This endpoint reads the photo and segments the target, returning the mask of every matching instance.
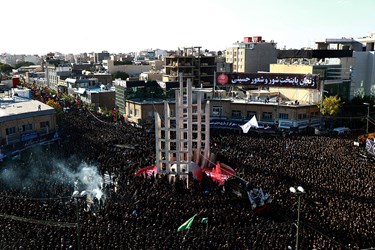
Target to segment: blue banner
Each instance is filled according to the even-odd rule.
[[[37,133],[34,131],[34,132],[23,134],[22,133],[21,138],[20,140],[23,141],[28,141],[34,139],[38,137]]]

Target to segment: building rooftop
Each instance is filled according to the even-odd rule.
[[[27,99],[14,96],[13,98],[0,98],[0,122],[31,117],[43,115],[49,115],[55,113],[55,109],[41,102],[34,100]]]

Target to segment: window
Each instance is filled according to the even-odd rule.
[[[263,112],[262,117],[263,119],[268,120],[272,119],[272,113],[270,112]]]
[[[241,118],[242,116],[241,111],[239,110],[233,110],[232,113],[232,117],[235,118]]]
[[[22,125],[22,131],[28,131],[32,130],[32,124],[24,124],[26,125]]]
[[[135,109],[135,115],[137,118],[140,114],[139,109]]]
[[[149,119],[150,118],[153,118],[153,112],[152,111],[148,111],[147,115]]]
[[[257,116],[257,112],[255,111],[247,111],[247,118],[252,118],[254,115]]]
[[[49,121],[44,121],[46,122],[40,122],[40,128],[45,128],[49,127]]]
[[[6,128],[6,135],[11,135],[16,133],[16,127],[12,127],[10,128]]]
[[[286,113],[279,113],[279,119],[289,119],[288,116],[288,114]]]
[[[303,114],[302,117],[303,119],[307,119],[307,114]]]
[[[213,106],[212,111],[212,116],[222,116],[223,110],[222,106]]]
[[[302,118],[302,114],[298,114],[298,119],[301,120]]]

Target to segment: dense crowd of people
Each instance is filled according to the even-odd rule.
[[[343,138],[324,136],[278,136],[259,134],[243,134],[238,131],[211,130],[211,147],[216,159],[234,168],[237,173],[221,186],[204,174],[201,183],[191,177],[188,190],[180,181],[170,184],[166,176],[135,176],[136,170],[155,164],[155,136],[144,129],[125,124],[113,123],[112,119],[89,111],[72,109],[69,113],[63,114],[59,142],[24,153],[20,162],[2,163],[0,186],[0,249],[208,249],[295,249],[296,238],[297,196],[289,192],[290,186],[302,186],[306,192],[301,197],[301,214],[299,231],[300,249],[358,249],[375,247],[374,164],[363,148],[353,145],[353,138]],[[102,187],[104,195],[99,207],[87,210],[87,200],[72,197],[74,186],[73,172],[83,164],[97,167],[99,174],[109,173],[113,180]],[[248,188],[236,180],[246,180],[251,187],[260,187],[272,196],[273,200],[268,211],[263,213],[255,213],[245,193],[234,192],[236,188]],[[178,232],[177,228],[196,214],[190,229]]]

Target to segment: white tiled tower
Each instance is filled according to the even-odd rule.
[[[166,101],[164,104],[164,115],[163,119],[156,111],[155,114],[156,157],[157,174],[167,174],[171,182],[177,175],[188,183],[188,176],[192,169],[192,164],[204,167],[208,164],[210,145],[209,102],[206,103],[204,111],[202,109],[202,97],[200,92],[196,92],[196,97],[193,98],[193,91],[191,79],[187,79],[186,88],[183,85],[182,77],[180,75],[180,86],[176,93],[175,109],[174,116],[171,113],[170,106]]]

